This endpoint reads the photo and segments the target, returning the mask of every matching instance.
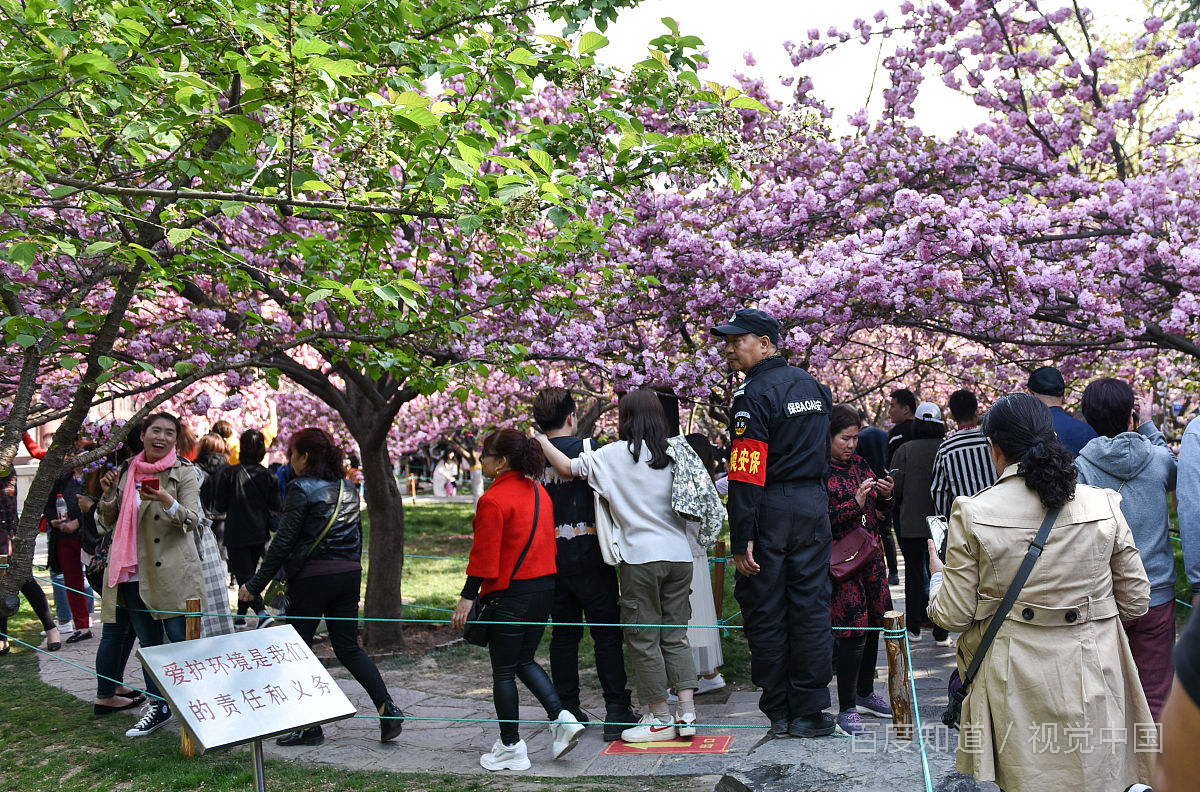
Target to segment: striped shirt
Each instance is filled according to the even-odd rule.
[[[995,483],[996,475],[987,441],[978,427],[971,427],[957,432],[940,445],[934,461],[932,482],[930,491],[937,513],[948,519],[955,499],[960,496],[972,496]]]

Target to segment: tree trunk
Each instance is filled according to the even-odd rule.
[[[369,562],[364,610],[368,618],[400,619],[402,615],[401,592],[401,578],[404,560],[405,536],[403,502],[386,442],[386,432],[379,432],[367,437],[356,437],[362,457],[362,470],[367,496],[367,509],[370,521]],[[403,646],[403,632],[401,623],[368,621],[365,626],[364,642],[368,650],[375,651]]]

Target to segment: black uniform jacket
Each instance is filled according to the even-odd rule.
[[[734,555],[745,555],[748,542],[756,536],[759,506],[766,487],[783,483],[824,482],[830,463],[830,445],[829,432],[832,397],[830,390],[815,380],[807,371],[787,364],[782,356],[776,355],[763,360],[750,371],[746,380],[734,394],[731,453],[729,467],[729,490],[728,511],[731,530],[731,550]]]

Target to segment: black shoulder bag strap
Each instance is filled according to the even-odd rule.
[[[535,498],[535,510],[531,532],[528,540],[515,564],[509,580],[509,586],[511,586],[517,572],[520,568],[530,548],[536,532],[540,516],[540,488],[536,482],[533,483]]]
[[[959,705],[963,702],[989,648],[1027,580],[1044,547],[1051,529],[1062,508],[1054,508],[1047,513],[1034,540],[1030,545],[1020,567],[1003,600],[993,616],[968,669],[961,688],[953,695]]]

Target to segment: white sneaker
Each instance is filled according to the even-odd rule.
[[[945,639],[935,641],[935,644],[940,647],[955,647],[955,641],[952,637],[948,637]]]
[[[493,746],[492,751],[479,757],[481,766],[490,771],[505,770],[528,770],[531,765],[527,751],[527,746],[523,740],[519,740],[516,744],[509,746],[504,745],[502,741],[497,739]]]
[[[74,632],[74,628],[73,621],[69,621],[60,624],[56,624],[57,629],[60,631],[60,635],[66,635]],[[40,632],[40,636],[45,636],[47,633],[46,629]]]
[[[638,725],[625,729],[620,736],[623,741],[635,743],[674,740],[678,735],[678,731],[674,722],[668,720],[660,721],[652,714],[648,713],[640,720]]]
[[[676,719],[677,732],[679,737],[692,737],[696,735],[696,714],[693,712],[689,713],[678,713]]]
[[[722,675],[718,673],[713,678],[700,677],[698,681],[698,687],[695,692],[695,695],[700,695],[716,691],[725,687],[726,683]]]
[[[907,632],[907,638],[909,643],[918,643],[922,641],[923,637],[921,634],[915,634],[911,632]]]
[[[555,759],[560,758],[576,746],[579,735],[585,729],[584,725],[577,720],[573,714],[566,710],[562,710],[551,724],[550,729],[553,739],[553,754]]]

